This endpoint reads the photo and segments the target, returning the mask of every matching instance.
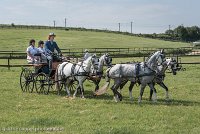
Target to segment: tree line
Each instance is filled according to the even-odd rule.
[[[192,41],[200,40],[200,28],[197,26],[185,27],[182,25],[179,26],[172,30],[166,30],[165,33],[166,34],[173,38],[177,38],[175,39],[188,42],[194,42]]]

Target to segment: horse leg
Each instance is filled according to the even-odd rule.
[[[122,89],[128,81],[126,80],[122,80],[122,82],[120,82],[120,84],[118,92],[121,93]]]
[[[117,102],[122,101],[122,95],[116,90],[119,88],[120,84],[120,81],[119,83],[116,79],[114,83],[114,84],[111,88],[111,89],[113,92],[115,101]]]
[[[80,85],[80,92],[81,90],[80,95],[81,93],[80,97],[83,98],[84,98],[84,90],[83,83],[81,81],[79,85]]]
[[[122,89],[128,81],[126,80],[125,80],[121,82],[120,86],[120,90],[122,90]]]
[[[149,101],[153,100],[152,99],[153,91],[150,87],[150,92]],[[153,83],[153,86],[155,86],[155,83]]]
[[[79,87],[79,83],[78,86],[77,86],[73,95],[73,98],[75,98],[78,90],[80,86]]]
[[[132,90],[135,83],[133,82],[131,82],[129,87],[129,91],[130,101],[132,102],[133,101]]]
[[[141,104],[142,97],[144,92],[144,90],[146,86],[146,83],[145,85],[141,84],[140,91],[140,95],[138,101],[139,104]]]
[[[96,92],[99,88],[99,86],[100,80],[95,80],[94,82],[96,86],[95,89]]]
[[[168,88],[163,82],[159,83],[158,83],[161,87],[165,89],[166,93],[166,100],[168,100],[169,99]]]
[[[64,87],[69,98],[71,95],[66,83],[64,83]]]
[[[148,84],[150,88],[153,92],[154,94],[153,101],[156,102],[157,100],[156,89],[154,88],[154,84],[152,83],[150,83]]]

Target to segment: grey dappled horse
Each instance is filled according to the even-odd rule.
[[[177,62],[172,58],[168,58],[168,60],[167,58],[165,62],[162,62],[164,63],[160,66],[158,66],[158,72],[157,72],[155,77],[153,81],[154,86],[156,83],[161,86],[161,87],[165,89],[166,93],[166,99],[169,99],[168,90],[167,86],[164,83],[165,73],[167,69],[171,70],[174,76],[175,74],[176,76],[176,66]],[[131,102],[133,100],[132,93],[132,91],[133,87],[136,83],[132,81],[130,82],[129,91],[130,98]],[[120,91],[128,81],[129,80],[124,80],[120,85]],[[150,95],[149,99],[152,100],[152,98],[153,90],[150,90]],[[138,82],[139,84],[141,83],[139,82]]]
[[[92,69],[93,75],[99,77],[97,79],[93,79],[93,77],[88,78],[91,79],[94,83],[96,85],[95,90],[96,92],[99,88],[99,84],[103,75],[103,66],[107,65],[105,66],[110,67],[112,66],[112,58],[108,55],[110,54],[105,53],[107,54],[103,54],[99,59],[98,67],[97,70],[96,70],[92,68],[93,70]]]
[[[114,66],[108,69],[107,69],[106,73],[108,85],[109,87],[110,79],[112,79],[114,80],[114,84],[111,88],[114,94],[115,101],[117,102],[122,100],[122,96],[117,90],[123,80],[127,80],[135,83],[138,81],[140,81],[141,85],[140,91],[140,95],[138,100],[139,104],[141,102],[143,93],[146,86],[147,85],[153,90],[154,94],[154,99],[156,102],[156,91],[154,87],[153,80],[155,77],[157,71],[158,73],[158,66],[163,64],[164,60],[165,62],[165,57],[162,51],[157,51],[149,57],[145,63],[144,62],[137,64],[117,64]]]
[[[95,67],[93,68],[97,69],[98,61],[98,57],[97,59],[96,55],[94,55],[89,57],[84,61],[80,62],[76,64],[71,63],[67,62],[63,62],[63,63],[58,65],[55,75],[55,79],[57,86],[55,87],[59,89],[56,89],[59,91],[60,86],[59,86],[63,80],[64,79],[67,81],[71,79],[74,80],[78,81],[78,84],[74,93],[73,96],[74,98],[76,95],[79,88],[81,92],[81,98],[84,98],[84,91],[83,82],[86,80],[90,73],[91,69],[91,67]],[[65,82],[65,88],[68,95],[69,96],[70,96],[70,92],[68,88],[68,84],[70,83]]]

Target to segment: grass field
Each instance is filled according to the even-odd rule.
[[[64,49],[69,48],[109,48],[122,47],[126,48],[143,47],[164,48],[176,48],[189,46],[189,43],[174,42],[158,40],[145,38],[131,36],[116,34],[111,33],[80,31],[75,31],[53,30],[46,30],[42,29],[38,30],[22,29],[1,29],[0,32],[0,38],[1,42],[0,46],[0,50],[16,50],[25,51],[28,45],[29,40],[33,38],[34,39],[38,42],[40,40],[47,40],[48,33],[53,31],[57,35],[56,40],[59,46]]]
[[[120,134],[147,133],[166,134],[183,133],[200,134],[200,99],[199,95],[200,89],[200,65],[184,65],[187,71],[181,71],[175,76],[169,73],[166,74],[165,82],[169,89],[170,97],[170,101],[165,101],[165,91],[160,87],[156,85],[158,99],[158,103],[153,103],[148,100],[149,94],[149,88],[146,88],[143,98],[142,105],[138,105],[137,100],[139,93],[139,87],[135,86],[133,93],[134,100],[131,104],[129,100],[128,91],[128,83],[124,88],[122,92],[123,98],[123,102],[115,103],[113,99],[113,94],[110,89],[105,95],[93,97],[94,84],[87,81],[84,83],[85,89],[85,95],[86,99],[80,99],[78,96],[74,99],[65,98],[65,95],[57,96],[55,92],[51,91],[49,95],[36,94],[35,89],[33,93],[23,93],[20,88],[19,80],[21,68],[11,68],[11,71],[6,68],[0,68],[0,133],[18,133],[18,134],[30,132],[45,133],[82,134]],[[147,39],[115,34],[93,32],[63,31],[56,30],[54,31],[57,35],[56,40],[62,48],[72,48],[111,47],[176,47],[189,46],[186,43],[170,42],[158,40]],[[32,38],[45,40],[50,30],[19,30],[9,29],[7,30],[1,30],[0,35],[1,42],[0,47],[1,50],[17,50],[15,49],[25,50],[27,46],[29,39]],[[120,58],[112,60],[116,63],[131,61],[142,61],[142,58]],[[186,62],[195,61],[199,61],[199,57],[184,57],[182,61]],[[15,64],[26,63],[22,60],[10,60]],[[0,64],[6,63],[6,60],[0,60]],[[106,80],[102,80],[100,84],[102,87]],[[57,131],[52,129],[61,129]]]
[[[51,128],[53,127],[62,128],[61,133],[140,133],[200,133],[199,123],[200,125],[200,97],[199,99],[200,74],[198,65],[193,65],[191,66],[186,66],[187,70],[178,72],[176,76],[167,73],[166,82],[169,88],[170,94],[170,101],[168,102],[164,101],[165,95],[164,90],[157,86],[156,86],[158,93],[158,102],[154,104],[148,101],[149,91],[148,87],[145,91],[144,98],[141,106],[137,104],[137,100],[139,93],[139,87],[135,87],[133,92],[134,100],[133,104],[129,101],[128,92],[128,86],[127,84],[122,93],[123,95],[123,101],[119,103],[114,103],[112,92],[109,90],[107,94],[95,98],[92,96],[92,92],[95,86],[89,82],[85,82],[85,91],[86,99],[81,99],[78,97],[75,99],[69,99],[62,96],[57,96],[53,91],[48,95],[38,95],[34,90],[34,93],[23,93],[20,89],[19,82],[20,68],[9,70],[0,68],[1,77],[0,81],[1,85],[0,92],[1,90],[0,99],[1,104],[0,107],[0,124],[1,128]],[[14,133],[22,133],[19,131],[14,131]],[[104,84],[104,80],[101,83],[102,86]]]

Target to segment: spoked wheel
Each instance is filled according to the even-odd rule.
[[[38,93],[48,94],[49,92],[49,80],[48,76],[44,73],[40,73],[36,76],[35,81],[35,85],[37,94]]]
[[[23,92],[29,91],[30,93],[33,92],[34,84],[34,80],[33,75],[31,70],[27,68],[23,68],[21,73],[20,76],[20,85]]]
[[[60,83],[55,82],[55,87],[58,95],[61,95],[61,91],[65,88],[65,81],[63,81],[59,82]]]
[[[48,86],[48,91],[53,90],[55,84],[53,80],[49,79]],[[48,94],[48,93],[47,92],[47,94]]]
[[[75,91],[78,84],[78,81],[72,80],[73,79],[70,80],[69,78],[68,84],[68,88],[70,92]]]

